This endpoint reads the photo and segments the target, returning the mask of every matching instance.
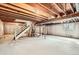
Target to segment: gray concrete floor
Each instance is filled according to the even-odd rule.
[[[76,54],[75,55],[79,54],[79,40],[77,39],[73,39],[61,37],[55,36],[46,35],[46,36],[32,37],[25,37],[21,38],[18,40],[5,44],[0,44],[0,54],[3,55],[11,55],[16,54],[14,55],[18,54],[22,54],[20,55],[24,54],[29,55],[29,54],[34,55],[45,55],[43,54],[48,55],[70,55],[74,54],[72,55]]]

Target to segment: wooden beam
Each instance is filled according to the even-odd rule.
[[[0,16],[0,19],[5,22],[9,21],[12,22],[16,19],[13,18],[4,16]]]
[[[8,22],[17,23],[24,23],[26,22],[16,21],[15,20],[15,19],[11,17],[4,16],[0,15],[0,20],[4,22]]]
[[[48,15],[52,15],[48,12],[46,12],[47,10],[42,7],[37,3],[34,3],[28,4],[27,3],[25,4],[33,8],[34,9],[34,13],[37,14],[42,15],[40,16],[44,16],[48,18]],[[29,9],[30,9],[30,8],[29,7]],[[32,9],[31,8],[31,10],[32,10]]]
[[[6,10],[10,12],[19,13],[17,14],[25,15],[29,17],[31,17],[31,14],[30,16],[24,13],[22,13],[19,11],[8,7],[1,5],[0,4],[0,9]],[[32,18],[33,18],[33,17],[32,16]]]
[[[77,13],[73,13],[69,15],[59,18],[54,18],[47,21],[38,22],[38,24],[47,22],[51,21],[62,20],[68,18],[75,17],[79,17],[79,12],[75,12]]]
[[[15,9],[7,5],[1,4],[0,7],[2,7],[13,12],[19,13],[27,16],[32,18],[36,18],[37,17],[31,14],[27,13],[26,13],[22,11]],[[41,18],[40,16],[39,18]],[[43,19],[43,18],[42,17],[42,19]]]
[[[24,24],[26,22],[22,22],[12,21],[4,21],[2,22],[13,23],[20,23]]]
[[[60,15],[59,14],[46,7],[46,6],[40,3],[39,4],[39,5],[46,9],[50,12],[54,14],[54,16],[56,15]]]
[[[30,3],[30,4],[28,4],[29,5],[35,8],[33,8],[38,10],[44,12],[44,13],[41,14],[44,14],[45,13],[46,14],[52,16],[54,15],[51,12],[49,12],[49,10],[46,9],[37,3]],[[27,3],[26,3],[27,4]],[[49,16],[48,17],[49,17]]]
[[[64,12],[62,5],[61,7],[59,3],[52,3],[57,7],[58,11],[60,9],[61,10],[60,13],[64,13],[66,16],[65,10]]]
[[[38,20],[35,18],[37,17],[31,17],[25,14],[20,13],[15,11],[15,12],[11,10],[7,9],[2,6],[2,8],[0,5],[0,10],[3,10],[10,13],[19,14],[25,16],[30,19],[34,19],[34,20],[38,21],[42,19],[43,18],[38,18]]]
[[[27,18],[26,16],[16,13],[4,10],[0,9],[0,15],[1,15],[14,18],[17,19],[21,19],[29,21],[33,21],[37,22],[37,21],[30,18]]]
[[[74,9],[71,3],[69,3],[70,8],[73,13],[74,13]]]
[[[27,10],[25,7],[18,4],[7,3],[9,4],[7,5],[10,5],[21,9],[32,13],[35,15],[35,12],[34,12],[30,10],[29,11],[27,7]],[[46,16],[41,15],[37,14],[36,16],[39,16],[43,18],[46,18]],[[23,4],[24,4],[24,3],[23,2]],[[25,5],[26,7],[26,4]]]

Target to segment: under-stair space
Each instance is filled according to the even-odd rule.
[[[23,36],[24,36],[25,33],[25,37],[26,36],[29,36],[27,35],[26,34],[29,34],[29,29],[30,31],[31,26],[32,25],[30,25],[26,22],[22,23],[18,23],[6,22],[0,21],[0,28],[1,26],[0,31],[1,31],[0,34],[0,42],[1,44],[4,43],[10,42],[14,40],[16,40]],[[27,31],[28,33],[26,33]]]

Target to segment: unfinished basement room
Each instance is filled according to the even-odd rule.
[[[79,3],[0,3],[0,55],[78,55],[79,53]]]

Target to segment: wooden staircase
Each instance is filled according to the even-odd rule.
[[[16,40],[22,36],[23,34],[29,30],[31,26],[29,24],[28,26],[24,25],[21,29],[16,29],[15,33],[14,40]]]

